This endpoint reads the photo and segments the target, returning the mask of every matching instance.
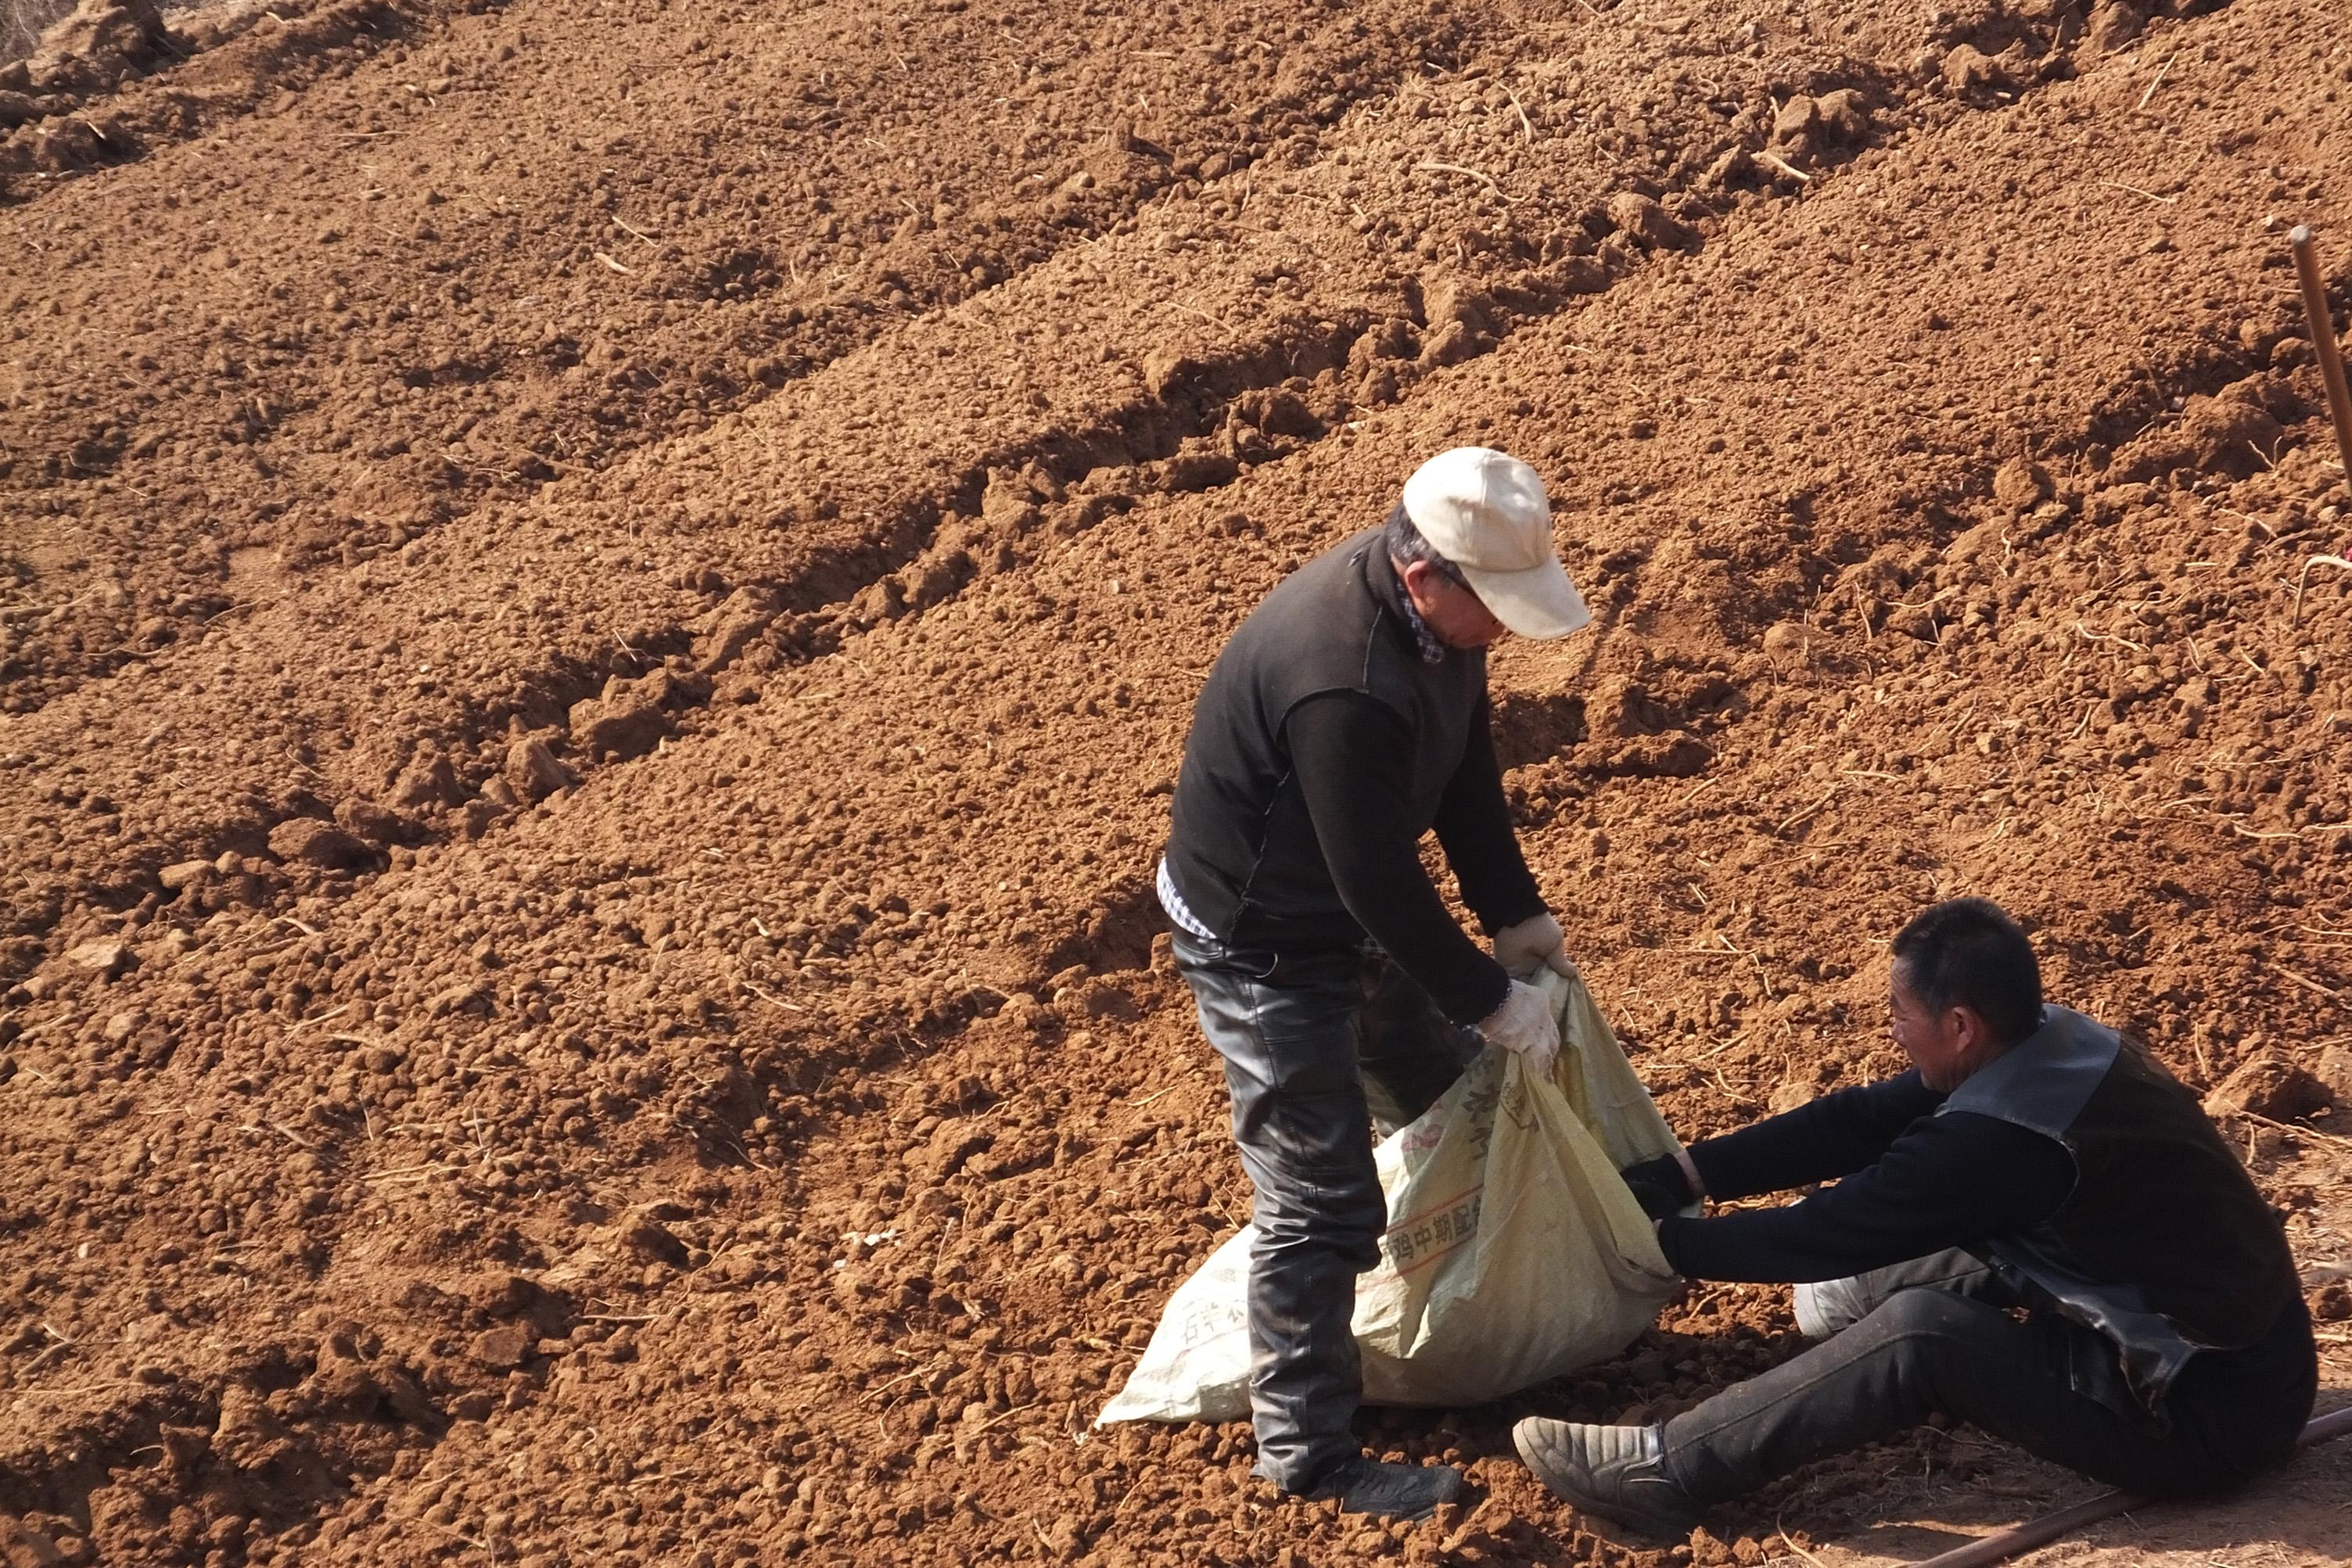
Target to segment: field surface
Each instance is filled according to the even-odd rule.
[[[1392,1529],[1276,1500],[1251,1479],[1247,1426],[1088,1429],[1178,1282],[1247,1212],[1220,1079],[1165,959],[1150,881],[1193,695],[1223,635],[1285,571],[1373,519],[1432,450],[1480,442],[1537,465],[1594,627],[1495,657],[1498,737],[1523,841],[1597,995],[1675,1129],[1694,1139],[1887,1071],[1884,940],[1927,900],[1990,894],[2034,927],[2054,997],[2133,1029],[2216,1106],[2297,1246],[2324,1341],[2323,1409],[2352,1394],[2352,517],[2284,236],[2318,229],[2340,330],[2352,296],[2352,13],[2338,0],[239,0],[79,15],[0,88],[0,1563],[735,1563],[1866,1565],[1915,1560],[2090,1491],[1967,1430],[1931,1430],[1797,1474],[1663,1549],[1554,1504],[1512,1458],[1510,1422],[1684,1401],[1794,1353],[1784,1289],[1694,1288],[1625,1355],[1495,1407],[1365,1415],[1373,1448],[1465,1465],[1474,1504]],[[2263,1566],[2352,1558],[2352,1441],[2226,1507],[2136,1512],[2033,1561]]]

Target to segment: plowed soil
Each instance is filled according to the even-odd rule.
[[[1594,628],[1495,658],[1501,746],[1528,854],[1663,1109],[1692,1138],[1887,1070],[1883,940],[1934,896],[1988,893],[2036,929],[2054,995],[2135,1030],[2217,1105],[2291,1228],[2322,1323],[2326,1408],[2352,1380],[2352,509],[2286,256],[2289,225],[2317,228],[2342,319],[2352,287],[2352,16],[2337,0],[1793,4],[835,0],[243,0],[205,9],[82,16],[0,89],[0,1563],[1681,1563],[1905,1560],[2088,1490],[1964,1431],[1929,1431],[1798,1474],[1663,1550],[1551,1502],[1510,1457],[1509,1422],[1685,1400],[1795,1351],[1784,1290],[1696,1288],[1624,1357],[1491,1408],[1365,1415],[1373,1448],[1466,1465],[1475,1506],[1383,1530],[1263,1489],[1245,1427],[1087,1428],[1176,1283],[1247,1211],[1218,1075],[1163,956],[1150,881],[1192,699],[1223,635],[1285,571],[1378,515],[1431,450],[1479,441],[1538,465]],[[2326,1452],[2233,1512],[2118,1521],[2084,1548],[2109,1561],[2343,1561],[2343,1456]]]

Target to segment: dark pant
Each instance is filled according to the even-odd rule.
[[[2017,1315],[2018,1301],[1981,1266],[1950,1252],[1825,1287],[1812,1303],[1837,1331],[1823,1343],[1676,1416],[1664,1426],[1664,1469],[1698,1503],[1726,1501],[1799,1466],[1898,1433],[1939,1412],[2112,1486],[2153,1495],[2183,1495],[2225,1488],[2285,1458],[2311,1410],[2317,1377],[2308,1312],[2298,1294],[2266,1335],[2244,1350],[2200,1352],[2171,1384],[2160,1416],[2148,1413],[2125,1381],[2115,1347],[2097,1333],[2042,1310]]]
[[[1193,993],[1205,1035],[1223,1059],[1234,1137],[1255,1193],[1248,1312],[1253,1356],[1251,1392],[1260,1473],[1288,1491],[1307,1490],[1328,1468],[1360,1452],[1349,1426],[1360,1396],[1360,1371],[1351,1328],[1357,1275],[1374,1266],[1387,1214],[1374,1168],[1371,1124],[1386,1134],[1415,1119],[1444,1092],[1479,1048],[1476,1034],[1448,1022],[1423,989],[1375,950],[1341,949],[1281,956],[1194,937],[1179,929],[1172,937],[1175,963]]]

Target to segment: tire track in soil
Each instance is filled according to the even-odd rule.
[[[887,1446],[871,1450],[854,1447],[836,1457],[833,1445],[841,1434],[834,1429],[834,1424],[812,1421],[813,1409],[794,1406],[793,1399],[846,1397],[848,1387],[821,1365],[811,1365],[822,1357],[823,1348],[854,1343],[870,1331],[862,1327],[845,1340],[838,1331],[814,1335],[813,1343],[820,1348],[803,1355],[803,1346],[783,1345],[770,1352],[770,1360],[803,1374],[810,1395],[773,1395],[738,1384],[727,1397],[725,1410],[714,1408],[691,1382],[676,1381],[682,1373],[691,1378],[733,1381],[747,1369],[728,1370],[695,1340],[708,1345],[716,1330],[735,1320],[739,1308],[753,1308],[753,1322],[789,1322],[796,1314],[782,1304],[796,1299],[800,1301],[802,1314],[806,1311],[806,1302],[816,1291],[843,1293],[829,1284],[817,1283],[845,1270],[827,1271],[831,1258],[843,1255],[823,1227],[835,1218],[863,1225],[865,1216],[844,1214],[816,1218],[796,1232],[756,1236],[753,1245],[763,1254],[772,1253],[785,1272],[781,1281],[764,1287],[757,1280],[738,1290],[733,1281],[715,1293],[719,1298],[741,1296],[741,1301],[698,1301],[681,1314],[687,1321],[667,1333],[658,1327],[645,1327],[610,1357],[611,1375],[617,1380],[639,1375],[633,1370],[648,1360],[648,1347],[657,1370],[647,1373],[635,1389],[633,1402],[650,1402],[679,1424],[667,1427],[663,1440],[682,1443],[689,1427],[717,1418],[721,1441],[759,1449],[761,1458],[814,1479],[847,1469],[853,1462],[858,1472],[888,1478],[897,1467],[887,1427],[879,1440]],[[731,1480],[698,1474],[693,1469],[693,1461],[661,1465],[650,1472],[658,1475],[683,1472],[684,1480],[667,1483],[681,1498],[694,1498],[691,1511],[699,1518],[717,1518],[740,1497],[762,1499],[752,1510],[755,1518],[784,1520],[785,1538],[797,1535],[805,1547],[818,1548],[844,1540],[845,1532],[881,1529],[884,1538],[909,1531],[1005,1545],[1022,1540],[1017,1525],[1001,1530],[990,1521],[1014,1511],[1002,1500],[1003,1494],[972,1498],[971,1509],[958,1500],[958,1493],[922,1478],[926,1472],[919,1467],[911,1470],[905,1484],[889,1483],[890,1496],[865,1490],[854,1495],[841,1490],[820,1487],[807,1496],[794,1496],[789,1474],[775,1481],[744,1473]],[[1014,1061],[1029,1062],[1029,1075],[1070,1060],[1099,1063],[1105,1072],[1104,1086],[1115,1082],[1108,1075],[1125,1075],[1135,1071],[1132,1036],[1118,1030],[1119,1006],[1114,995],[1121,987],[1074,979],[1068,983],[1076,994],[1044,1009],[1018,1007],[1009,1008],[1010,1019],[988,1019],[989,1030],[971,1038],[960,1048],[968,1054],[959,1062],[952,1055],[934,1065],[939,1069],[988,1065],[1000,1072],[1010,1071],[1003,1064]],[[935,1372],[924,1374],[917,1385],[924,1390],[919,1402],[926,1408],[907,1415],[912,1427],[919,1431],[926,1422],[939,1421],[940,1446],[930,1450],[941,1461],[950,1453],[961,1459],[967,1451],[975,1455],[994,1443],[988,1433],[965,1433],[962,1427],[1019,1413],[1013,1408],[1025,1396],[1008,1368],[1034,1345],[1045,1372],[1066,1377],[1072,1364],[1091,1354],[1072,1336],[1043,1333],[1069,1312],[1069,1297],[1062,1292],[1047,1292],[1041,1297],[1044,1312],[1020,1323],[1023,1329],[1038,1332],[1036,1340],[978,1342],[976,1349],[997,1370],[1006,1373],[994,1380],[1000,1385],[992,1387],[985,1375],[971,1384],[972,1374],[951,1369],[944,1378]],[[1336,494],[1370,497],[1387,482],[1388,471],[1429,434],[1420,429],[1375,428],[1370,436],[1359,439],[1384,444],[1392,450],[1356,456],[1350,465],[1335,453],[1320,452],[1251,475],[1236,494],[1213,498],[1218,507],[1238,499],[1244,516],[1301,517],[1317,497],[1327,503]],[[1223,1511],[1238,1519],[1248,1516],[1229,1491],[1221,1499],[1206,1498],[1207,1476],[1194,1479],[1193,1465],[1182,1457],[1192,1446],[1192,1434],[1136,1434],[1138,1441],[1130,1446],[1124,1438],[1118,1440],[1122,1449],[1131,1447],[1139,1451],[1088,1460],[1082,1469],[1116,1486],[1130,1479],[1158,1493],[1171,1459],[1182,1479],[1172,1499],[1153,1496],[1140,1511],[1129,1510],[1130,1514],[1140,1513],[1136,1526],[1162,1542],[1193,1550],[1216,1539],[1220,1550],[1234,1550],[1213,1525],[1192,1521],[1189,1518],[1180,1521],[1179,1514],[1206,1503],[1230,1502]],[[556,1469],[562,1480],[557,1484],[572,1490],[562,1494],[576,1500],[577,1506],[593,1508],[593,1486],[612,1484],[610,1471],[602,1468],[623,1457],[622,1449],[581,1437],[581,1421],[593,1425],[607,1396],[592,1391],[596,1377],[604,1375],[601,1370],[609,1359],[596,1348],[609,1341],[584,1343],[557,1358],[550,1373],[546,1418],[551,1425],[560,1419],[570,1424],[551,1428],[558,1433],[569,1432],[579,1443],[577,1466],[567,1461]],[[1106,519],[1087,538],[1091,547],[1107,552],[1114,546],[1130,555],[1145,542],[1130,534],[1155,522],[1155,515],[1174,509],[1176,515],[1157,517],[1158,528],[1173,533],[1160,543],[1160,564],[1171,574],[1171,587],[1175,586],[1171,561],[1186,562],[1181,541],[1195,537],[1202,522],[1208,520],[1198,513],[1185,514],[1182,508],[1201,506],[1205,510],[1206,497],[1202,502],[1152,501],[1139,508],[1144,515],[1139,518],[1134,513]],[[929,652],[924,640],[940,630],[929,614],[909,624],[878,631],[851,650],[853,656],[872,660],[892,651],[900,640],[915,643],[906,651],[921,658],[920,664],[910,659],[897,680],[903,685],[878,687],[864,695],[888,700],[894,706],[921,701],[933,676],[926,672],[937,654]],[[1485,395],[1477,383],[1485,371],[1502,386],[1533,384],[1530,367],[1561,358],[1558,342],[1531,342],[1507,349],[1507,363],[1468,365],[1420,397],[1478,407]],[[866,1268],[870,1260],[859,1257],[855,1270],[856,1282],[875,1287],[871,1297],[850,1289],[849,1298],[866,1303],[865,1322],[876,1328],[895,1310],[889,1304],[911,1305],[904,1301],[908,1281],[940,1274],[941,1280],[933,1281],[932,1291],[951,1300],[970,1291],[962,1281],[944,1277],[945,1270],[936,1268],[918,1276],[890,1268],[887,1249],[878,1254],[886,1262],[872,1270]],[[1533,426],[1586,436],[1615,428],[1613,418],[1622,404],[1656,398],[1648,378],[1627,374],[1619,379],[1623,390],[1612,389],[1607,398],[1594,397],[1595,407],[1577,413],[1565,413],[1556,403],[1513,417],[1529,422]],[[1063,1489],[1053,1494],[1081,1500],[1068,1522],[1078,1533],[1070,1537],[1055,1513],[1045,1516],[1056,1538],[1084,1541],[1111,1527],[1111,1498],[1097,1493],[1103,1506],[1089,1510],[1084,1500],[1088,1476],[1075,1471],[1056,1481],[1051,1475],[1053,1463],[1029,1458],[1025,1450],[1016,1464],[1011,1453],[996,1460],[1000,1467],[1012,1463],[1016,1475],[1031,1474],[1021,1467],[1045,1464],[1045,1469],[1035,1474],[1049,1486]],[[677,804],[660,804],[651,810],[656,821],[679,821],[686,802],[709,800],[708,808],[697,806],[697,817],[707,820],[758,796],[758,786],[719,785],[715,772],[682,782],[667,781],[678,790]],[[490,1458],[489,1437],[473,1435],[475,1428],[464,1428],[453,1434],[453,1440],[431,1459],[430,1484],[446,1489],[460,1487],[459,1472],[483,1469]],[[369,1540],[372,1546],[388,1549],[392,1518],[374,1511],[382,1502],[380,1495],[365,1500],[334,1522],[341,1528],[331,1539],[320,1543],[329,1546],[341,1540]],[[1672,290],[1657,280],[1645,278],[1623,299],[1613,296],[1602,303],[1608,312],[1618,313],[1628,324],[1644,324],[1648,312],[1669,312],[1679,303]],[[1197,629],[1185,628],[1174,640],[1180,645],[1213,646],[1216,617],[1230,618],[1252,598],[1259,580],[1241,580],[1228,583],[1224,595],[1205,612],[1210,619]],[[1625,509],[1633,515],[1612,518],[1606,531],[1612,537],[1598,542],[1613,542],[1617,538],[1641,539],[1675,499],[1671,491],[1661,497],[1633,496]],[[918,1312],[911,1337],[900,1334],[898,1343],[915,1343],[918,1350],[934,1358],[942,1349],[958,1362],[973,1354],[974,1341],[948,1334],[945,1329]],[[874,1191],[869,1173],[893,1157],[892,1144],[908,1134],[896,1130],[881,1144],[853,1154],[839,1174],[859,1177],[856,1187],[834,1179],[822,1184],[831,1191]],[[1645,481],[1647,465],[1637,455],[1617,452],[1602,455],[1589,483],[1605,489],[1617,486],[1621,495]],[[1818,366],[1800,363],[1791,367],[1799,389],[1821,395],[1820,407],[1843,407],[1833,392],[1843,362],[1825,362]],[[1173,1212],[1156,1209],[1118,1215],[1118,1234],[1097,1239],[1096,1248],[1126,1237],[1164,1237]],[[1643,563],[1654,567],[1660,591],[1647,608],[1652,613],[1645,620],[1653,636],[1662,622],[1673,625],[1677,596],[1670,561]],[[1283,548],[1306,549],[1313,530],[1296,527],[1253,559],[1255,580],[1270,580],[1281,570],[1277,551]],[[616,868],[645,861],[644,848],[629,842],[636,835],[625,831],[623,821],[604,815],[602,841],[609,845]],[[1344,1533],[1332,1533],[1320,1524],[1310,1524],[1303,1532],[1285,1520],[1278,1540],[1303,1542],[1302,1550],[1336,1552],[1349,1539]],[[483,846],[478,852],[494,854],[517,871],[555,860],[536,844],[506,841]],[[925,1083],[917,1091],[900,1090],[908,1099],[930,1106],[931,1116],[966,1104],[967,1097],[944,1091],[953,1090],[954,1084]],[[1040,575],[1059,565],[1066,577],[1040,579],[1048,591],[1066,592],[1086,564],[1075,561],[1040,563]],[[1752,493],[1717,473],[1690,483],[1700,493],[1714,491],[1726,499]],[[748,744],[758,737],[739,732],[700,738],[689,743],[690,754],[715,754],[721,745]],[[444,926],[446,917],[419,911],[404,936],[389,945],[416,944],[426,930]],[[453,1520],[463,1511],[466,1529],[488,1529],[478,1522],[482,1506],[461,1489],[451,1505]],[[1639,810],[1629,813],[1652,821],[1671,821],[1670,796],[1658,795],[1639,803]],[[1523,1552],[1540,1547],[1540,1539],[1524,1540],[1507,1534],[1496,1542],[1500,1549],[1488,1554],[1523,1561]],[[842,1370],[878,1385],[900,1375],[905,1363],[887,1357],[887,1370],[877,1368],[872,1374],[855,1366]],[[1232,1432],[1208,1434],[1202,1457],[1230,1456],[1236,1451]],[[1003,1239],[1007,1244],[1029,1226],[1014,1202],[1008,1218],[994,1219],[989,1225],[1011,1229]],[[1402,1429],[1391,1425],[1382,1429],[1413,1446],[1428,1441],[1425,1429],[1408,1420]],[[1180,1018],[1147,1035],[1148,1040],[1180,1046],[1183,1021]],[[1561,846],[1544,842],[1547,883],[1557,885],[1564,880],[1556,858]],[[1205,1142],[1195,1136],[1189,1164],[1211,1166],[1214,1162],[1213,1138]],[[1117,1319],[1088,1319],[1073,1325],[1082,1333],[1118,1333]],[[1023,1186],[1020,1172],[998,1178],[995,1190],[1008,1191],[1013,1200],[1035,1188]],[[1074,1193],[1043,1194],[1023,1202],[1046,1202],[1054,1213],[1066,1213]],[[945,1419],[970,1403],[979,1403],[989,1413],[969,1424]],[[518,833],[547,831],[552,842],[576,842],[553,824],[543,829],[536,822],[517,828]],[[922,1149],[951,1151],[961,1140],[954,1134],[939,1144],[936,1129],[922,1140]],[[1107,1095],[1090,1085],[1081,1113],[1120,1096],[1113,1088]],[[1010,582],[982,583],[976,591],[982,596],[1002,595],[1010,598],[1015,586]],[[1091,741],[1076,738],[1081,732],[1065,728],[1058,733],[1069,737],[1063,743],[1074,751],[1092,751]],[[804,1170],[831,1176],[826,1159],[821,1153],[802,1162]],[[790,844],[789,824],[779,824],[772,834],[761,832],[757,841]],[[1013,848],[1012,858],[1021,864],[1045,863],[1034,849]],[[664,1504],[653,1515],[655,1531],[664,1516],[676,1517],[681,1504]],[[835,1030],[856,1029],[856,1014],[825,1020]],[[1265,1536],[1265,1525],[1255,1525],[1255,1536],[1239,1536],[1272,1549],[1272,1540]],[[1632,1382],[1638,1386],[1655,1383],[1658,1373],[1631,1372]],[[483,880],[459,868],[450,878],[458,886]],[[966,1335],[986,1333],[991,1313],[983,1312],[979,1330],[965,1320]],[[881,955],[868,962],[869,974],[881,972],[880,967],[898,954]],[[1101,1030],[1108,1039],[1085,1042],[1071,1038],[1094,1030]],[[697,1218],[680,1218],[668,1223],[697,1235]],[[1453,418],[1433,402],[1420,417]],[[1983,219],[1979,225],[1980,232],[1997,232],[1998,214]],[[1030,1425],[998,1426],[992,1431],[1022,1435]],[[1045,657],[1044,650],[1053,644],[1040,642],[1029,658],[1033,664]],[[1661,1356],[1656,1366],[1666,1374],[1670,1385],[1675,1376],[1671,1363]],[[417,1512],[444,1505],[438,1497],[417,1503]],[[793,679],[839,675],[831,666]],[[511,1511],[505,1514],[501,1529],[512,1531],[519,1528]],[[1411,403],[1392,418],[1402,423],[1417,413]],[[589,1375],[578,1379],[556,1376],[552,1373],[585,1370]],[[435,935],[432,946],[457,945],[450,936]],[[1087,688],[1083,681],[1066,682],[1065,689],[1081,693]],[[1162,726],[1158,734],[1158,745],[1171,745],[1170,732]],[[923,1445],[906,1449],[906,1458],[912,1461],[924,1451]],[[868,1229],[881,1229],[891,1216],[885,1211]],[[624,888],[633,900],[655,890]],[[1167,1278],[1184,1264],[1181,1259],[1171,1260],[1166,1270]],[[1717,330],[1729,329],[1739,324],[1719,320],[1711,324]],[[1830,277],[1807,276],[1807,285],[1830,282]],[[665,1432],[653,1424],[641,1428],[648,1437]],[[833,747],[835,767],[846,766],[839,755],[843,747]],[[853,844],[844,853],[857,854],[872,846]],[[938,1320],[941,1324],[957,1321],[942,1308]],[[2149,519],[2151,537],[2162,538],[2156,519]],[[1593,1397],[1597,1401],[1619,1385],[1603,1386]],[[1025,1368],[1033,1385],[1038,1381],[1038,1368]],[[1738,758],[1738,762],[1760,767],[1762,758]],[[1521,1510],[1536,1518],[1543,1516],[1532,1504]],[[1782,416],[1789,421],[1788,429],[1797,431],[1796,415]],[[1701,334],[1685,334],[1687,343],[1704,340]],[[1213,1521],[1221,1511],[1215,1505],[1205,1508]],[[672,767],[684,767],[689,756],[672,759]],[[542,1468],[558,1459],[554,1455],[541,1456]],[[1134,1098],[1144,1099],[1144,1085],[1136,1084]],[[662,1182],[657,1174],[643,1184],[651,1187]],[[583,798],[593,795],[598,784],[593,779]],[[620,1520],[626,1539],[635,1526]],[[1678,792],[1688,788],[1687,784],[1661,787]],[[487,885],[499,885],[501,876],[488,876]],[[1810,892],[1800,896],[1824,899],[1828,894]],[[1645,618],[1633,614],[1627,621],[1641,625]],[[1318,472],[1301,475],[1300,466],[1315,466]],[[710,1441],[709,1428],[698,1434],[701,1441]],[[878,1304],[887,1315],[879,1320],[873,1316]],[[741,764],[728,760],[720,765],[730,770]],[[577,831],[579,823],[561,824],[562,830]],[[820,1520],[829,1521],[811,1542]],[[1210,1232],[1202,1228],[1201,1245],[1205,1247]],[[927,1230],[919,1237],[928,1246],[932,1234]],[[656,1499],[663,1495],[662,1483],[655,1482]],[[1056,696],[1055,688],[1048,687],[1041,695]],[[1746,325],[1752,331],[1757,328],[1752,314]],[[1626,1374],[1603,1371],[1612,1380]],[[478,852],[474,849],[455,852],[460,856]],[[1639,704],[1620,704],[1639,713]],[[289,1122],[287,1124],[308,1127],[309,1122]],[[1577,331],[1578,341],[1594,334]],[[920,1127],[919,1120],[906,1124],[907,1128]],[[316,1374],[305,1374],[304,1383],[316,1379]],[[719,1256],[720,1248],[700,1249]],[[1640,946],[1630,941],[1621,952]],[[1024,1042],[1024,1036],[1034,1033],[1034,1042]],[[978,1278],[983,1281],[990,1277],[983,1268]],[[1540,677],[1541,667],[1527,672]],[[934,1223],[942,1217],[933,1212],[929,1219]],[[941,1126],[955,1117],[941,1116]],[[1116,1148],[1116,1142],[1106,1139],[1106,1146]],[[731,1207],[713,1200],[713,1207]],[[463,1023],[464,1014],[449,1015]],[[1213,1465],[1208,1473],[1223,1475]],[[1171,1190],[1161,1202],[1177,1197]],[[1009,1201],[992,1198],[992,1206]],[[877,1467],[872,1455],[883,1456]],[[1154,1134],[1165,1142],[1170,1134]],[[528,1521],[521,1527],[530,1539]],[[1017,1488],[1010,1488],[1010,1494],[1018,1497]],[[1007,663],[1018,666],[1019,657]],[[414,1495],[423,1498],[422,1487]]]
[[[824,5],[773,24],[730,10],[682,32],[660,5],[608,7],[583,35],[541,6],[395,8],[370,1],[239,38],[125,92],[109,143],[184,136],[94,187],[74,181],[8,217],[19,237],[68,267],[12,298],[34,344],[0,392],[0,477],[24,483],[36,524],[13,556],[24,644],[0,664],[11,712],[153,652],[232,602],[240,551],[298,566],[378,557],[478,508],[747,407],[914,317],[957,302],[1276,150],[1303,143],[1430,55],[1475,37],[1475,22],[1437,26],[1393,5],[1299,28],[1281,51],[1225,59],[1219,89],[1188,89],[1181,68],[1226,57],[1223,11],[1154,12],[1152,48],[1130,47],[1142,13],[1105,6],[1076,35],[1034,4],[969,16],[910,5],[879,14]],[[915,35],[960,47],[917,73],[865,70],[876,49]],[[541,99],[548,75],[564,76],[563,100],[610,101],[592,144]],[[158,259],[152,234],[158,206],[185,247]],[[213,216],[179,225],[167,212],[194,193]],[[989,99],[963,90],[970,72],[1004,89]]]

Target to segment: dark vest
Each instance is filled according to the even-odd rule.
[[[1426,831],[1462,758],[1486,689],[1485,651],[1450,649],[1436,664],[1423,661],[1403,609],[1402,591],[1376,527],[1347,539],[1288,576],[1243,622],[1218,657],[1197,703],[1171,812],[1168,861],[1171,879],[1193,915],[1222,940],[1279,949],[1358,942],[1364,936],[1334,888],[1283,740],[1290,711],[1311,696],[1336,692],[1363,693],[1401,717],[1411,738],[1405,764],[1417,829]]]
[[[2002,1278],[2115,1342],[2129,1383],[2151,1410],[2196,1351],[2249,1346],[2270,1328],[2301,1289],[2281,1225],[2191,1093],[2137,1044],[2079,1013],[2050,1006],[2039,1030],[1967,1080],[1938,1109],[1992,1116],[2049,1136],[2070,1151],[2077,1171],[2074,1190],[2052,1218],[2031,1232],[1994,1238],[1975,1249]]]

